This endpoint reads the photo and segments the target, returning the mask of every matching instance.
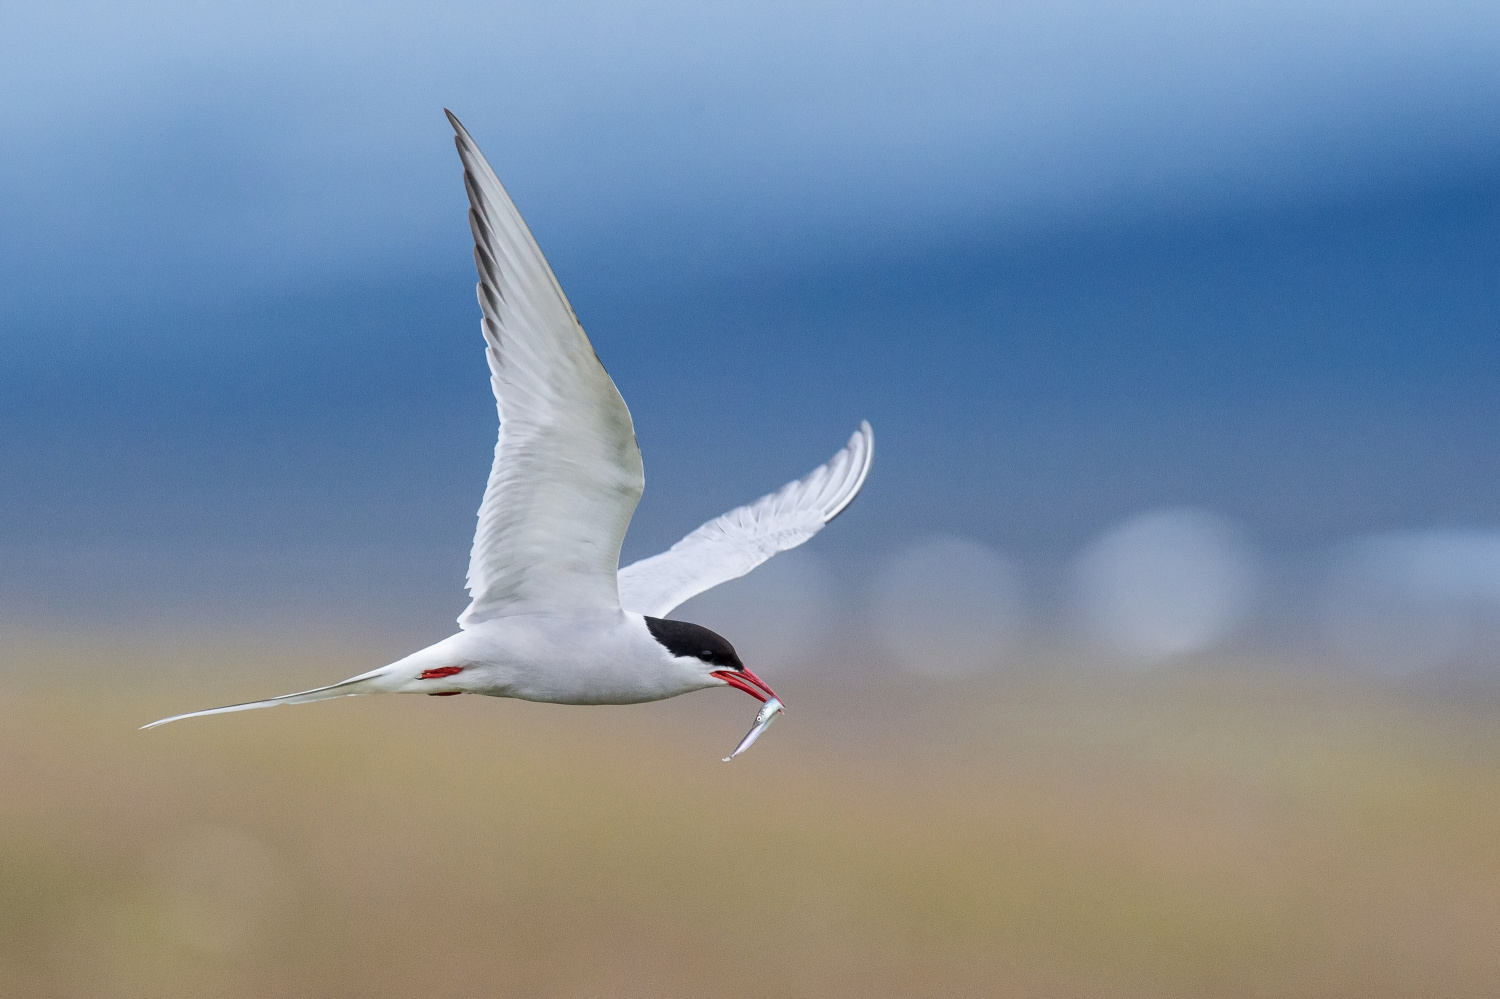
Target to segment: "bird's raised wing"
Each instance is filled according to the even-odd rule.
[[[479,278],[478,293],[491,380],[501,423],[494,461],[480,510],[467,579],[472,602],[458,620],[463,629],[505,615],[551,610],[619,607],[616,575],[621,544],[644,485],[643,468],[630,413],[595,352],[525,222],[463,125],[449,112],[464,170]]]
[[[779,552],[800,546],[844,510],[859,492],[869,472],[873,455],[873,432],[867,421],[832,459],[805,476],[748,505],[739,507],[699,527],[665,552],[637,562],[619,571],[620,600],[624,610],[661,618],[693,596],[745,574]]]

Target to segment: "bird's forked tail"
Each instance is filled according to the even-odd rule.
[[[387,666],[328,686],[266,699],[185,713],[157,720],[140,727],[144,730],[189,718],[236,712],[288,704],[302,704],[345,696],[384,692],[393,689],[387,680],[391,667]]]

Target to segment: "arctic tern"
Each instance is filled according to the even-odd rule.
[[[160,719],[145,728],[194,717],[373,693],[478,694],[566,704],[624,704],[654,701],[712,687],[735,687],[764,703],[755,725],[731,757],[744,751],[783,709],[770,686],[742,663],[730,642],[705,627],[666,618],[684,600],[745,574],[777,553],[805,543],[852,502],[868,476],[873,454],[873,430],[864,421],[842,450],[808,475],[699,527],[665,552],[619,569],[620,548],[645,481],[630,412],[598,357],[521,215],[463,125],[450,113],[470,206],[483,336],[501,427],[481,507],[466,580],[471,602],[458,619],[459,632],[391,664],[326,687]]]

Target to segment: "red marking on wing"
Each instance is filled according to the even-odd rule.
[[[453,666],[442,667],[426,670],[420,674],[420,679],[433,679],[442,678],[455,675],[463,671],[463,667]]]
[[[459,691],[446,691],[444,692],[433,692],[428,695],[430,696],[456,696],[463,692]]]

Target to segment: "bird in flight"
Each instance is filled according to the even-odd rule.
[[[566,704],[622,704],[647,702],[714,687],[734,687],[763,702],[754,727],[730,758],[748,748],[783,708],[770,686],[742,663],[731,643],[705,627],[665,618],[685,600],[752,570],[775,554],[803,544],[850,504],[868,476],[873,453],[873,432],[866,421],[828,462],[779,490],[703,524],[666,551],[619,569],[621,545],[644,486],[642,459],[627,406],[604,368],[525,222],[464,126],[449,112],[469,198],[483,336],[501,427],[480,511],[466,580],[471,602],[458,619],[459,632],[399,661],[326,687],[160,719],[146,729],[187,718],[374,693],[478,694]]]

